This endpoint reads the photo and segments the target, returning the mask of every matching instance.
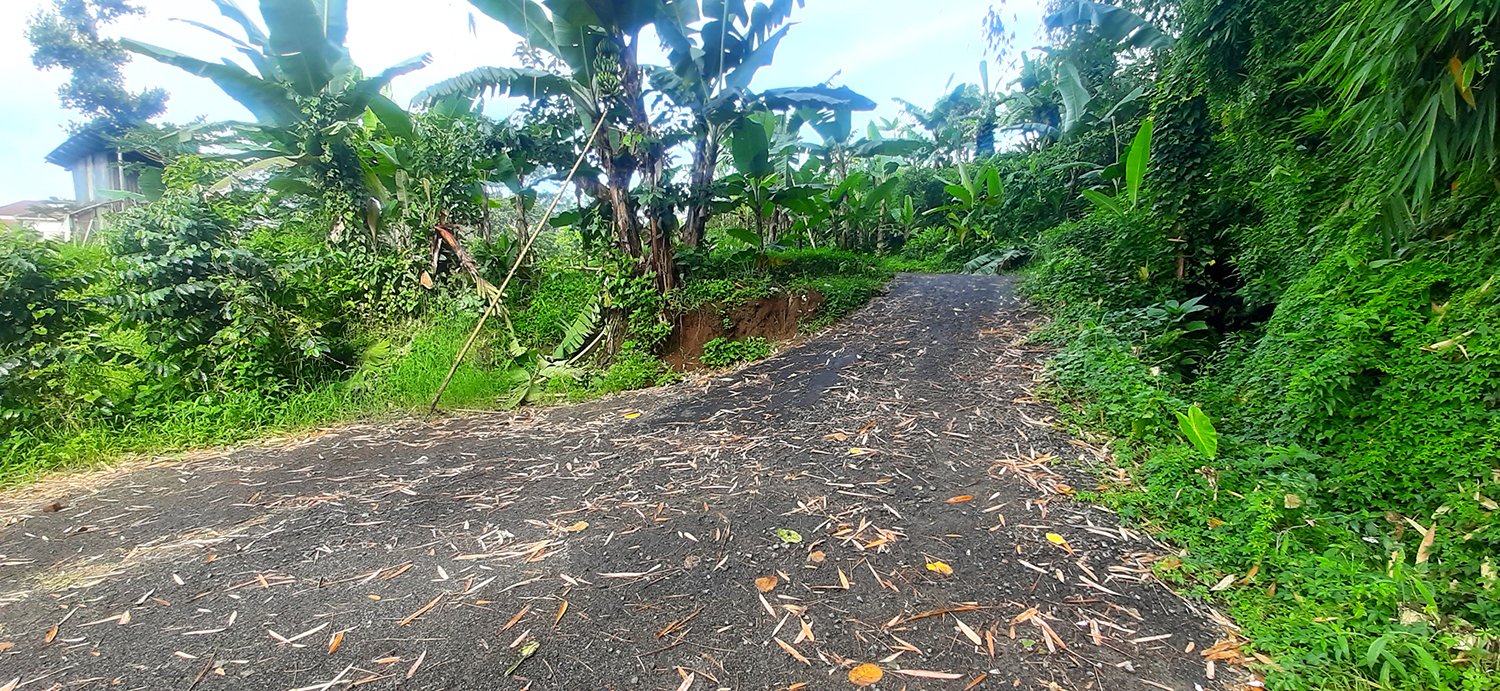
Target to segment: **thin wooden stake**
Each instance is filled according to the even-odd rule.
[[[517,255],[508,273],[498,288],[492,295],[489,304],[464,345],[457,354],[429,406],[429,414],[435,413],[441,398],[450,384],[462,360],[470,350],[487,320],[503,299],[505,291],[544,225],[550,220],[562,195],[560,189],[537,226],[537,232],[529,233],[526,241]],[[605,122],[605,118],[601,116],[584,148],[570,170],[562,185],[564,189],[573,179]]]

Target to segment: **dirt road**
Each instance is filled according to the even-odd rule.
[[[1220,625],[1152,580],[1149,568],[1162,550],[1104,510],[1069,498],[1073,486],[1092,486],[1078,462],[1092,453],[1051,426],[1053,411],[1029,395],[1041,353],[1022,344],[1031,322],[1006,277],[902,276],[883,297],[832,330],[737,373],[571,407],[329,431],[314,438],[44,482],[3,500],[0,535],[0,689],[19,676],[19,689],[691,689],[854,688],[847,675],[856,664],[875,663],[885,674],[876,689],[1227,689],[1232,672],[1199,656],[1225,635]]]

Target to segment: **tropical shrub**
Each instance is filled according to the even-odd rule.
[[[189,157],[166,171],[167,192],[157,201],[125,211],[111,235],[109,247],[118,260],[118,292],[104,301],[117,309],[123,326],[141,329],[151,346],[144,359],[154,379],[142,386],[149,393],[197,392],[243,388],[281,389],[318,376],[329,352],[328,326],[289,299],[271,266],[242,242],[246,209],[233,198],[210,197],[202,183],[214,175],[213,166],[200,166],[200,160]]]
[[[99,310],[83,293],[90,279],[89,268],[57,243],[39,240],[18,228],[0,228],[0,434],[46,421],[48,415],[68,406],[81,393],[86,403],[97,403],[102,393],[74,391],[66,374],[67,368],[102,352],[95,351],[89,330],[103,321]]]
[[[700,361],[706,366],[716,368],[724,368],[747,362],[763,359],[770,355],[772,346],[765,338],[751,337],[746,339],[736,340],[716,338],[705,343]]]

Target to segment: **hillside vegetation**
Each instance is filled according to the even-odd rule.
[[[426,66],[426,55],[374,73],[356,68],[348,52],[345,2],[261,0],[253,11],[210,0],[222,12],[223,55],[195,58],[147,42],[98,38],[126,2],[63,3],[31,38],[39,45],[83,46],[93,75],[133,53],[211,80],[255,115],[255,123],[149,124],[161,94],[128,95],[133,107],[77,106],[151,164],[135,164],[140,189],[92,244],[57,244],[11,228],[0,238],[0,485],[21,484],[56,469],[393,413],[504,408],[584,398],[669,382],[680,375],[662,362],[678,316],[792,293],[822,296],[800,329],[818,330],[869,300],[896,271],[1023,272],[1026,295],[1052,319],[1034,338],[1056,348],[1045,389],[1078,433],[1110,442],[1114,462],[1086,494],[1172,544],[1156,572],[1192,596],[1223,604],[1242,628],[1246,659],[1273,689],[1490,689],[1500,687],[1500,528],[1500,182],[1496,168],[1500,8],[1475,0],[1051,0],[1044,49],[1014,45],[1003,2],[984,26],[997,64],[930,105],[900,101],[902,116],[855,128],[853,115],[878,106],[843,85],[755,89],[803,2],[472,0],[477,21],[496,21],[523,39],[517,54],[425,89],[410,105],[390,101],[389,82]],[[774,343],[752,336],[704,342],[702,362],[723,368],[771,354]],[[642,35],[660,38],[663,60],[642,62]],[[518,106],[504,119],[485,114],[487,101]]]

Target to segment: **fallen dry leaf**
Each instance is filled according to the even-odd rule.
[[[779,638],[774,638],[775,642],[786,652],[799,662],[805,665],[810,665],[810,660],[790,645],[786,643]]]
[[[581,532],[589,527],[589,523],[586,521],[579,521],[562,529],[565,532],[572,533]]]
[[[883,678],[884,674],[883,670],[877,665],[869,663],[865,663],[854,667],[849,671],[848,676],[849,681],[857,686],[869,686],[878,682]]]
[[[1229,574],[1222,579],[1215,585],[1211,589],[1211,591],[1221,591],[1230,587],[1238,578],[1238,574]]]
[[[1046,538],[1048,541],[1064,549],[1070,554],[1071,554],[1075,551],[1064,537],[1056,533],[1047,533]]]
[[[898,669],[893,671],[894,673],[914,677],[945,680],[953,680],[963,678],[961,674],[934,671],[917,669]]]
[[[973,495],[958,495],[950,498],[946,500],[946,503],[953,504],[967,502],[973,500]]]
[[[809,560],[815,563],[822,563],[826,558],[826,554],[822,551],[813,551],[809,556]]]
[[[984,645],[982,640],[977,633],[970,627],[955,616],[954,620],[960,632],[978,647],[982,647]]]
[[[927,569],[942,575],[952,575],[954,572],[951,566],[941,561],[933,561],[926,564]]]
[[[340,631],[333,634],[328,645],[328,653],[331,654],[335,653],[340,647],[344,639],[345,633],[346,632]]]
[[[755,585],[758,590],[763,593],[772,591],[779,584],[779,578],[775,575],[771,575],[758,578],[755,581]]]

